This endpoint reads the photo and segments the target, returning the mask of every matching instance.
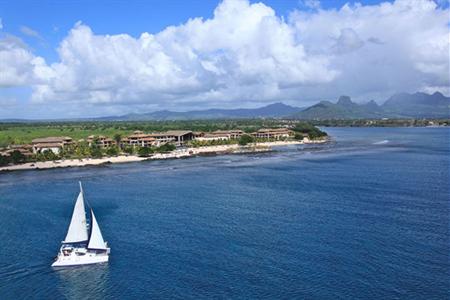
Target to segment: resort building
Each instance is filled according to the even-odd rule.
[[[244,133],[242,130],[219,130],[212,132],[212,134],[223,135],[228,135],[230,139],[237,139],[241,137]]]
[[[157,141],[153,136],[152,134],[146,134],[141,131],[135,131],[133,134],[121,140],[122,144],[123,145],[145,147],[155,146]]]
[[[161,145],[175,141],[175,138],[166,134],[162,133],[153,133],[148,135],[155,140],[155,146],[161,146]]]
[[[179,146],[183,145],[186,141],[191,141],[194,137],[194,135],[192,131],[179,130],[170,130],[172,131],[168,131],[159,133],[152,133],[147,135],[157,140],[156,141],[156,146],[159,146],[166,143],[172,142]]]
[[[194,133],[194,139],[200,141],[207,141],[222,140],[237,139],[241,137],[244,133],[242,130],[218,130],[211,133],[195,132]]]
[[[211,133],[207,133],[200,137],[196,137],[195,140],[200,141],[208,141],[225,140],[229,140],[230,138],[231,137],[227,134],[221,134],[215,133],[209,134]]]
[[[34,139],[32,141],[32,149],[33,153],[40,153],[49,150],[56,154],[58,154],[59,153],[61,149],[68,145],[72,144],[72,138],[68,137],[48,137],[44,138],[40,138]]]
[[[255,138],[272,139],[278,139],[276,140],[287,138],[293,134],[293,131],[287,128],[276,128],[274,129],[260,129],[256,132],[252,133],[252,134]]]
[[[112,139],[108,137],[102,136],[103,135],[97,136],[92,135],[87,138],[87,141],[90,147],[95,141],[97,145],[103,148],[107,148],[112,146],[116,144],[116,142]]]
[[[195,132],[194,130],[193,134],[193,138],[196,139],[200,137],[202,137],[206,134],[203,132],[199,131]]]
[[[122,140],[122,143],[125,145],[145,147],[156,146],[160,146],[164,144],[173,142],[178,146],[183,145],[187,141],[191,141],[194,137],[193,131],[173,130],[159,133],[150,133],[148,134],[141,131],[136,131],[131,135]]]

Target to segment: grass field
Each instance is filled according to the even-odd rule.
[[[12,125],[6,126],[2,125],[0,128],[0,148],[12,144],[21,144],[30,143],[32,139],[53,136],[69,136],[75,140],[84,139],[90,135],[104,135],[113,138],[115,134],[120,134],[124,136],[132,132],[129,128],[129,130],[111,127],[102,127],[92,128],[74,125],[49,125],[45,126],[27,125]]]

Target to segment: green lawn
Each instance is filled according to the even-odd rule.
[[[124,136],[132,132],[132,130],[126,130],[112,127],[108,127],[86,128],[81,126],[71,125],[60,125],[42,126],[24,125],[19,125],[8,126],[2,125],[0,127],[0,148],[12,144],[21,144],[30,143],[32,139],[53,136],[68,136],[76,140],[88,137],[90,135],[104,135],[113,138],[115,134],[120,134]]]

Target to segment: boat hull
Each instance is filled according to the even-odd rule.
[[[107,254],[101,254],[101,255],[93,253],[93,254],[88,253],[85,255],[81,256],[73,255],[67,256],[59,255],[55,261],[51,266],[54,267],[65,267],[85,265],[98,264],[103,263],[107,263],[109,260],[109,255]]]

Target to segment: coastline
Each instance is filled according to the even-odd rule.
[[[15,165],[0,167],[0,172],[27,170],[36,170],[73,167],[93,166],[112,163],[126,163],[143,161],[148,160],[158,160],[184,158],[192,157],[202,155],[235,154],[266,152],[274,151],[271,147],[306,144],[320,144],[328,142],[330,140],[328,139],[305,142],[301,141],[283,141],[256,143],[246,146],[242,146],[237,144],[195,147],[191,147],[183,149],[178,149],[168,153],[158,153],[148,157],[141,157],[134,155],[122,155],[110,157],[74,159],[66,159],[51,161],[33,162]]]

